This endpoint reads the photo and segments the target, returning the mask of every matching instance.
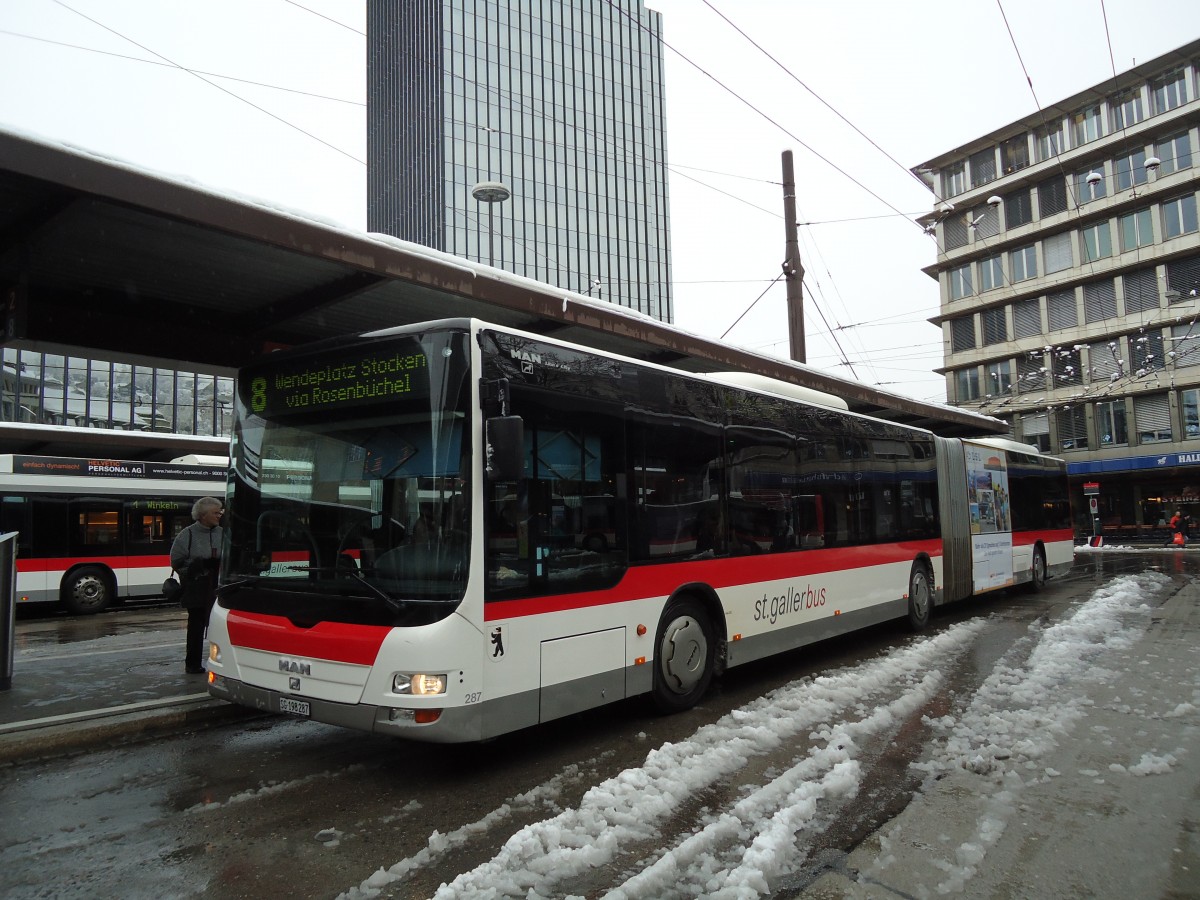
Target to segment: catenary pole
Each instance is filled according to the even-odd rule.
[[[785,209],[786,251],[783,266],[786,290],[791,359],[805,364],[806,356],[802,292],[803,270],[800,259],[794,176],[792,152],[786,149],[782,155],[784,205]]]

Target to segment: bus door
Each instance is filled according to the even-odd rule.
[[[129,594],[156,594],[170,570],[170,549],[175,537],[192,522],[191,516],[192,500],[172,498],[149,498],[124,501],[125,543],[128,564],[126,580],[122,587],[127,585]]]
[[[57,599],[57,582],[51,589],[46,568],[38,557],[46,554],[34,544],[34,519],[35,499],[29,496],[13,495],[0,498],[0,533],[17,532],[17,558],[16,563],[17,575],[16,594],[17,600],[42,601]]]

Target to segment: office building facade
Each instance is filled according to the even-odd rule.
[[[913,169],[935,193],[935,209],[922,220],[937,239],[937,261],[925,271],[939,281],[947,395],[951,403],[1009,420],[1016,439],[1067,459],[1079,532],[1124,536],[1156,534],[1155,525],[1182,506],[1200,520],[1200,237],[1197,222],[1197,192],[1200,176],[1200,42],[1193,42],[941,155]]]
[[[494,0],[368,0],[368,230],[386,233],[567,289],[627,306],[666,322],[672,321],[667,180],[660,15],[637,0],[527,0],[516,4]],[[495,191],[474,191],[480,185],[502,185]]]

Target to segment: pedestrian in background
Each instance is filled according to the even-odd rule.
[[[179,577],[182,588],[180,603],[188,612],[185,654],[185,671],[190,674],[204,673],[203,659],[204,641],[209,615],[215,599],[223,533],[220,523],[224,510],[223,501],[212,497],[202,497],[195,502],[192,509],[193,524],[182,530],[174,540],[170,553],[171,564]]]
[[[1186,535],[1184,531],[1184,517],[1181,510],[1177,510],[1170,520],[1169,527],[1171,533],[1166,546],[1176,545],[1177,546],[1184,546],[1186,543]]]

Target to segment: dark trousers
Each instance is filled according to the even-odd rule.
[[[195,668],[203,666],[204,646],[204,641],[211,605],[205,604],[204,606],[187,609],[187,623],[185,657],[185,666]]]

